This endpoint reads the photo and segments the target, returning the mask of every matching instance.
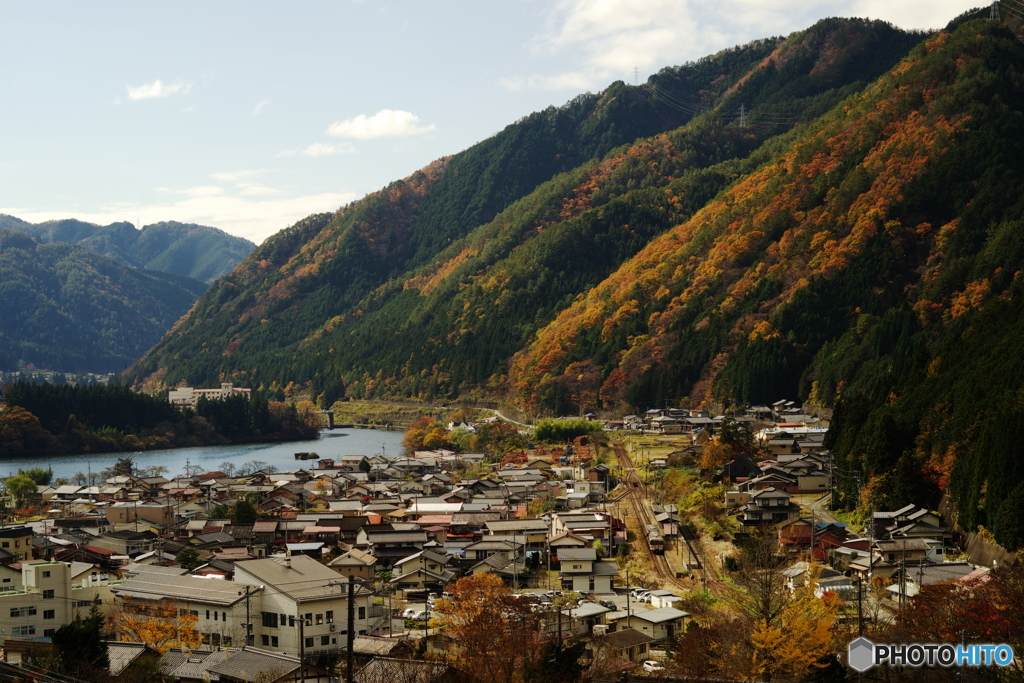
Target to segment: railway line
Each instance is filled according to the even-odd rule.
[[[653,525],[657,526],[647,495],[647,485],[637,473],[623,445],[619,443],[613,443],[617,460],[625,475],[622,479],[625,491],[614,500],[619,503],[626,498],[641,530]],[[697,565],[693,573],[706,582],[709,588],[717,584],[718,576],[712,562],[708,562],[699,549],[699,544],[693,534],[681,528],[679,541],[687,545],[689,556],[695,560]],[[644,550],[650,560],[655,572],[664,584],[687,589],[692,588],[692,584],[682,582],[676,577],[676,573],[667,557],[652,550],[651,544],[646,537],[643,544]]]

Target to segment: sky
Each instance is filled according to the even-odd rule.
[[[245,1],[151,3],[55,1],[41,3],[3,2],[0,12],[0,212],[32,222],[71,217],[100,224],[126,220],[139,226],[169,219],[209,225],[258,243],[311,213],[333,211],[440,158],[464,150],[532,112],[560,105],[585,92],[598,92],[617,80],[642,82],[657,71],[760,38],[799,31],[828,16],[878,18],[908,29],[938,28],[978,3],[968,0],[342,0],[293,3]]]

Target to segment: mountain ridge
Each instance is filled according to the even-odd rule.
[[[127,222],[118,222],[103,226],[74,219],[54,220],[33,224],[12,216],[0,214],[0,227],[26,233],[42,241],[71,243],[137,268],[163,272],[190,278],[209,284],[235,267],[256,245],[246,239],[233,236],[219,229],[201,225],[167,221],[146,225],[139,229]]]

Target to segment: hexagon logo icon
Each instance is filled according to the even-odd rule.
[[[863,672],[871,668],[874,663],[874,644],[869,640],[863,637],[860,637],[849,643],[848,648],[848,663],[850,667],[859,672]]]

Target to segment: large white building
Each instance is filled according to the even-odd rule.
[[[233,396],[240,395],[250,399],[251,393],[251,388],[235,388],[232,383],[221,383],[220,389],[198,389],[191,387],[174,388],[169,391],[168,400],[173,405],[195,407],[201,397],[219,400]]]
[[[8,638],[34,638],[51,636],[58,628],[73,621],[76,615],[87,616],[95,599],[99,596],[101,613],[106,614],[113,600],[111,590],[120,581],[111,581],[105,573],[90,564],[43,561],[29,561],[21,564],[21,571],[5,567],[2,578],[4,582],[0,588],[0,645]]]

